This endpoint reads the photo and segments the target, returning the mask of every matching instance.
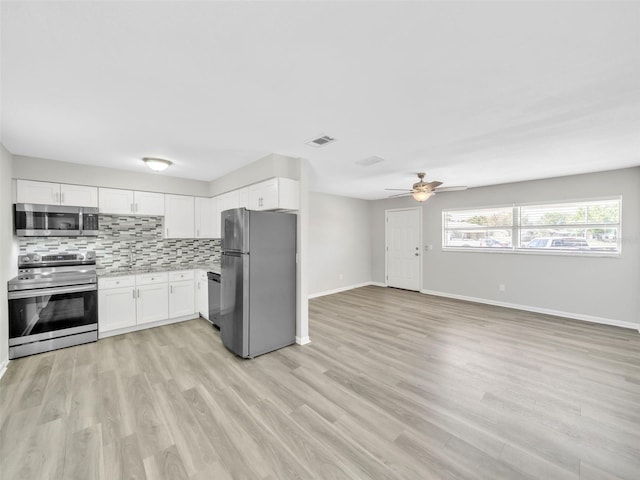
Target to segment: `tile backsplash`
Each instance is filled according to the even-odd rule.
[[[138,267],[153,266],[187,265],[196,263],[209,264],[220,260],[220,239],[163,239],[163,217],[146,217],[111,215],[99,215],[100,229],[98,237],[58,237],[54,238],[38,237],[19,237],[19,253],[96,250],[97,268],[117,268],[129,266],[130,258],[133,265]]]

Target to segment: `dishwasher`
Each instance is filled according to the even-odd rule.
[[[209,317],[209,321],[218,328],[220,328],[220,304],[221,282],[221,276],[219,273],[211,272],[207,272],[208,282],[208,295]]]

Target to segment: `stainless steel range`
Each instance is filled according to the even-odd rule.
[[[12,359],[75,345],[97,341],[98,335],[97,312],[97,282],[95,252],[89,251],[84,253],[70,252],[19,255],[18,260],[19,275],[8,282],[9,316],[9,358]]]

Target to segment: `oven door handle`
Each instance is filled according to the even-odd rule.
[[[97,286],[94,284],[89,284],[87,285],[82,285],[50,288],[21,291],[8,292],[8,299],[11,300],[36,297],[40,296],[61,294],[82,292],[93,291],[97,290]]]

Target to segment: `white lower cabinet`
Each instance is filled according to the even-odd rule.
[[[194,271],[190,270],[188,271],[178,271],[169,273],[169,315],[171,318],[195,314]]]
[[[136,325],[136,294],[135,287],[133,286],[103,289],[99,289],[98,295],[99,327],[100,332],[120,329]]]
[[[170,318],[168,307],[168,283],[162,283],[137,286],[137,324],[154,322]]]
[[[196,292],[194,286],[195,274],[193,270],[170,272],[159,272],[115,277],[99,278],[98,285],[98,313],[99,333],[103,333],[128,328],[135,330],[137,326],[193,315],[196,311],[195,302]]]
[[[205,319],[209,319],[208,290],[208,281],[207,272],[204,270],[198,270],[196,273],[196,297],[195,301],[196,305],[196,312]]]

